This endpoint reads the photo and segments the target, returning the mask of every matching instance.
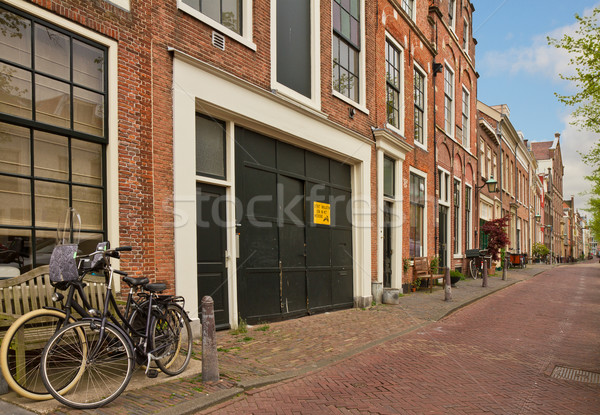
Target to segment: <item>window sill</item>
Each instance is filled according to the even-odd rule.
[[[243,36],[235,32],[198,11],[192,7],[184,3],[180,0],[178,0],[177,5],[178,9],[184,12],[209,26],[254,51],[258,50],[256,44],[252,42],[249,38]]]
[[[332,90],[332,95],[354,107],[367,115],[369,115],[369,110],[364,106],[354,101],[342,94],[335,90]]]

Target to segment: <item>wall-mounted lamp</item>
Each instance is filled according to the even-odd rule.
[[[355,109],[351,107],[349,109],[349,115],[350,119],[354,119],[355,111]]]
[[[536,214],[535,217],[536,222],[540,222],[541,216],[540,214]]]
[[[485,183],[480,186],[476,186],[476,192],[479,192],[486,184],[488,187],[488,191],[491,193],[495,193],[497,190],[497,184],[498,182],[491,176]]]

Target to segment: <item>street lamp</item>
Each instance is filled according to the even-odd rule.
[[[488,187],[488,191],[491,193],[495,193],[497,190],[497,182],[492,175],[485,183],[480,186],[476,186],[476,192],[479,192],[486,184]]]
[[[539,213],[535,215],[535,219],[537,223],[538,222],[539,223],[541,219],[541,215]]]

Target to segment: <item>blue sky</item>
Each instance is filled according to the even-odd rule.
[[[569,124],[570,109],[561,104],[554,96],[554,92],[571,93],[573,86],[559,78],[558,73],[567,74],[572,70],[568,65],[569,55],[548,45],[545,37],[560,38],[563,33],[572,33],[576,27],[574,13],[584,14],[600,4],[600,0],[574,0],[570,1],[550,0],[472,0],[475,7],[473,26],[473,35],[478,41],[476,48],[476,69],[480,75],[478,82],[478,99],[488,105],[507,104],[511,112],[510,119],[516,129],[522,131],[529,141],[552,141],[556,132],[561,133],[561,145],[565,175],[563,192],[565,199],[575,196],[576,207],[581,210],[586,207],[587,197],[582,195],[591,185],[581,178],[591,170],[582,163],[578,151],[585,152],[600,139],[600,135],[578,130]]]

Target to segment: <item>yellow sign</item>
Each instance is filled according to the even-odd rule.
[[[314,223],[317,224],[330,225],[330,204],[327,203],[313,202],[313,209]]]

